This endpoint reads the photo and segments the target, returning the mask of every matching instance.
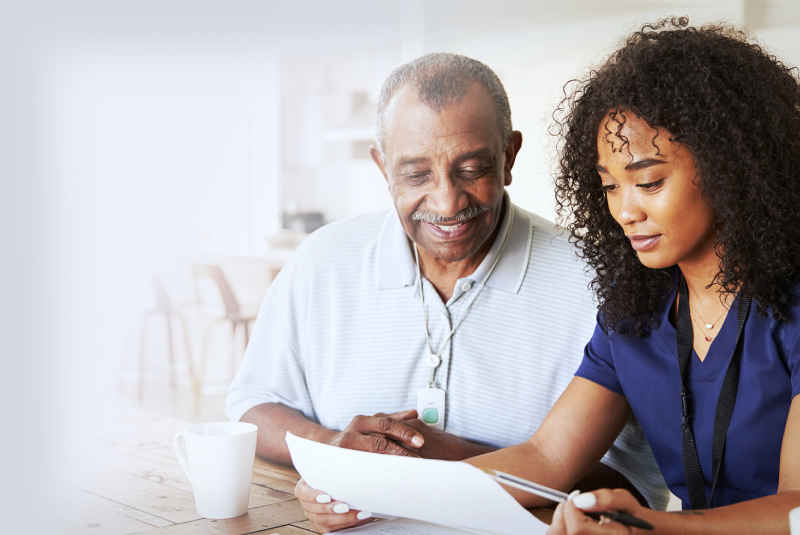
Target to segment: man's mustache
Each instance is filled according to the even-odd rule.
[[[444,217],[439,214],[422,210],[414,212],[411,216],[412,220],[424,221],[430,224],[439,224],[451,222],[457,223],[469,220],[480,214],[489,210],[489,208],[483,205],[472,205],[460,211],[451,217]]]

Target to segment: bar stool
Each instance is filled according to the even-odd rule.
[[[198,299],[198,308],[200,315],[212,320],[204,334],[198,372],[195,376],[194,386],[195,394],[195,409],[198,410],[200,397],[203,387],[208,359],[208,349],[210,337],[214,327],[220,323],[230,323],[231,328],[230,355],[231,379],[235,376],[237,361],[236,340],[239,327],[243,330],[245,347],[249,340],[249,323],[255,320],[258,310],[248,311],[243,311],[224,272],[219,265],[207,264],[193,264],[193,270],[195,286]],[[209,292],[203,290],[208,288],[209,281],[216,289],[223,305],[222,310],[218,303],[208,302]]]
[[[139,400],[143,399],[145,368],[145,360],[148,320],[155,316],[163,316],[165,321],[170,370],[170,385],[172,389],[176,389],[176,373],[173,330],[172,325],[172,320],[177,319],[182,329],[187,359],[187,365],[190,378],[194,383],[193,359],[189,334],[185,318],[178,310],[171,305],[166,289],[160,277],[154,275],[151,280],[151,284],[156,303],[154,307],[143,312],[139,349],[139,385],[138,394]]]

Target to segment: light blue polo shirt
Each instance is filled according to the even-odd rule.
[[[344,429],[356,415],[416,409],[417,391],[427,385],[430,370],[424,360],[428,353],[422,306],[417,287],[413,250],[395,211],[353,217],[322,227],[304,242],[273,283],[262,306],[240,370],[230,388],[225,413],[234,421],[254,406],[275,401],[298,410],[317,423],[334,430]],[[485,288],[479,293],[480,283],[496,258],[510,220],[507,208],[497,239],[484,261],[471,276],[458,280],[452,298],[445,304],[428,281],[422,278],[432,343],[436,351],[471,300],[476,299],[445,349],[437,375],[437,385],[447,391],[445,431],[471,440],[500,448],[524,442],[534,433],[577,369],[594,328],[596,309],[587,286],[589,279],[569,243],[552,224],[516,207],[508,242]],[[656,509],[666,507],[668,492],[642,432],[634,422],[627,426],[603,461],[626,476]]]

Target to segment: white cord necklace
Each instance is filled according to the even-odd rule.
[[[429,355],[426,358],[426,362],[430,369],[430,375],[428,388],[436,388],[435,378],[437,370],[442,361],[442,355],[448,343],[465,318],[469,310],[479,295],[497,265],[506,245],[512,227],[514,216],[514,205],[509,203],[510,208],[509,223],[504,236],[503,241],[497,255],[488,271],[479,286],[474,297],[467,305],[464,311],[460,316],[448,335],[443,342],[438,352],[433,351],[428,324],[428,315],[425,300],[422,282],[422,277],[417,247],[416,243],[414,243],[414,248],[418,288],[421,297],[427,342],[429,351]]]

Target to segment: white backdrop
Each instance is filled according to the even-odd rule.
[[[113,396],[119,359],[130,317],[149,297],[148,276],[163,257],[177,253],[264,254],[264,236],[278,231],[288,192],[308,192],[291,200],[305,210],[323,212],[328,220],[391,206],[381,177],[356,149],[367,150],[363,133],[354,141],[329,141],[346,130],[360,94],[373,103],[381,82],[395,66],[424,52],[444,50],[473,56],[495,69],[508,88],[515,128],[523,131],[526,143],[516,165],[511,193],[516,202],[547,218],[553,219],[552,150],[545,128],[564,83],[608,52],[625,34],[664,14],[689,14],[695,23],[722,18],[753,25],[759,38],[788,63],[800,64],[800,14],[794,2],[737,1],[659,2],[655,0],[594,2],[586,0],[538,1],[309,1],[290,4],[272,1],[31,2],[0,13],[3,71],[0,142],[3,181],[0,196],[3,243],[0,398],[5,423],[0,458],[7,469],[0,504],[9,511],[23,512],[25,496],[67,462],[76,437],[101,417]]]

